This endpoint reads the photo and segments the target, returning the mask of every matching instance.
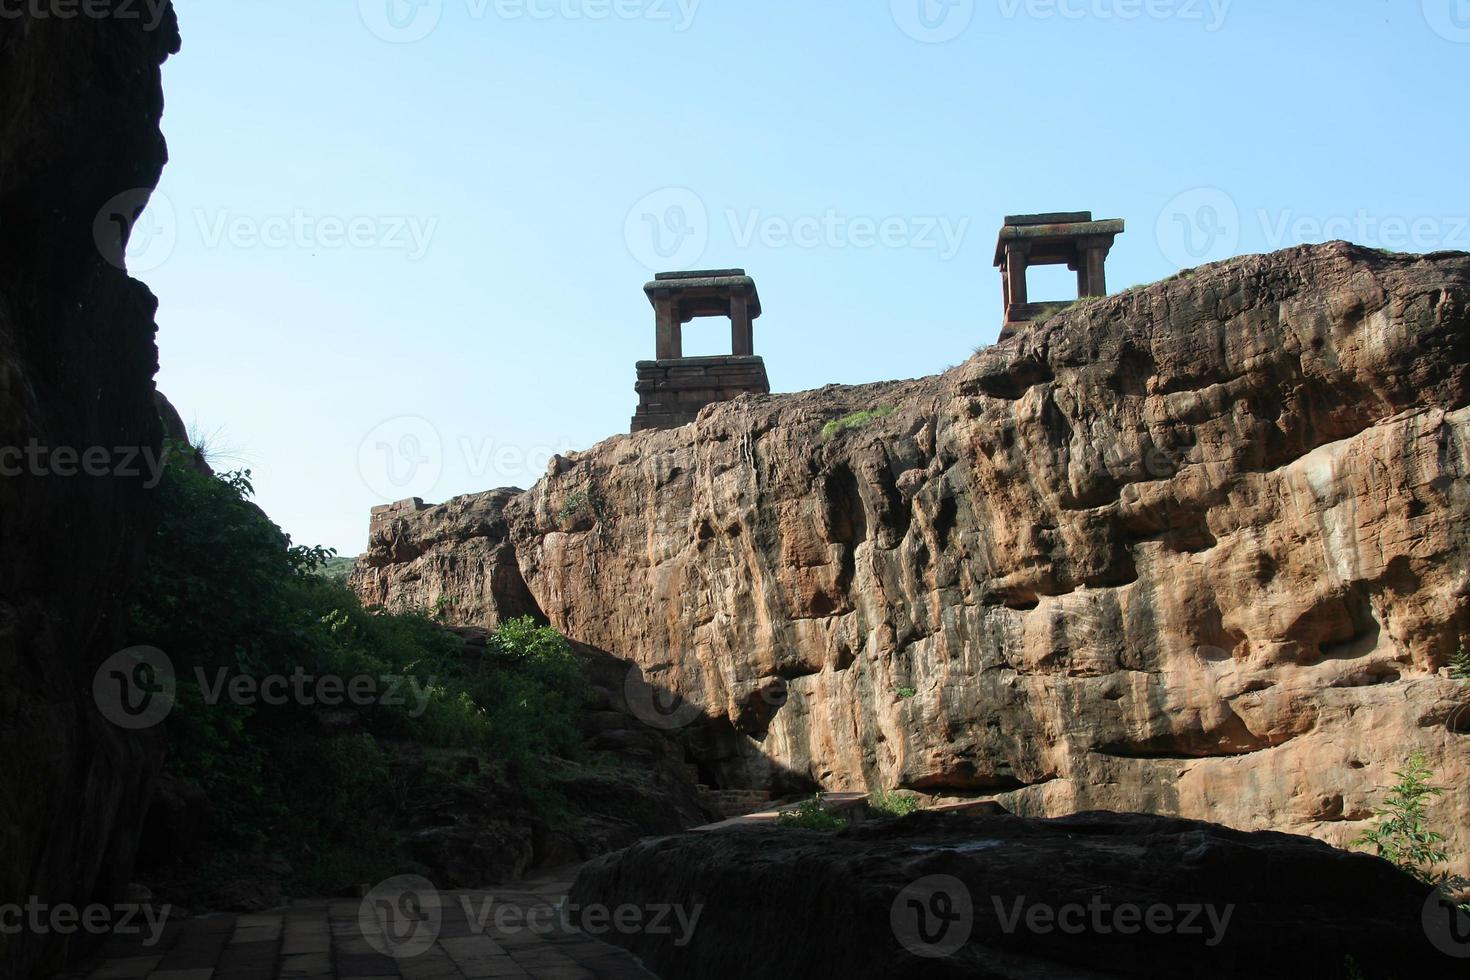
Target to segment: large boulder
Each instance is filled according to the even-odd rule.
[[[1136,814],[1089,813],[1056,819],[921,813],[904,819],[863,824],[835,834],[772,827],[711,831],[648,840],[585,865],[567,898],[573,918],[598,937],[629,948],[665,980],[718,980],[754,977],[1014,980],[1132,978],[1331,978],[1456,975],[1457,962],[1436,948],[1420,923],[1430,890],[1379,859],[1338,850],[1313,839],[1270,832],[1243,833],[1204,823]]]
[[[87,15],[0,17],[0,466],[0,747],[0,903],[34,899],[49,907],[115,901],[126,889],[149,784],[162,748],[152,736],[112,725],[93,702],[93,674],[119,647],[125,603],[136,578],[151,517],[162,433],[154,401],[154,297],[124,270],[123,252],[133,221],[160,176],[166,153],[159,123],[163,106],[159,66],[180,44],[171,5],[102,2],[89,4]],[[0,972],[28,977],[61,960],[87,933],[0,929]]]
[[[428,610],[460,626],[493,629],[505,620],[525,615],[540,615],[522,579],[503,514],[505,504],[522,491],[508,488],[458,498],[434,507],[414,498],[372,509],[368,549],[349,574],[348,583],[368,606],[382,606],[394,612]]]

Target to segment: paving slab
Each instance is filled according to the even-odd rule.
[[[412,956],[395,956],[380,932],[365,936],[360,918],[361,899],[307,899],[273,911],[170,919],[158,937],[134,933],[109,936],[94,958],[51,980],[659,980],[626,951],[572,928],[561,911],[577,867],[560,868],[498,887],[440,892],[441,920],[429,943]]]

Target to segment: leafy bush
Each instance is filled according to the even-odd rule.
[[[1374,812],[1378,822],[1354,842],[1353,846],[1372,846],[1375,852],[1426,884],[1437,885],[1445,882],[1446,875],[1434,870],[1448,861],[1448,856],[1441,846],[1445,836],[1427,826],[1427,803],[1444,790],[1429,783],[1433,776],[1423,752],[1413,752],[1402,769],[1396,772],[1397,784],[1389,790],[1382,807]]]
[[[897,689],[897,694],[902,698],[907,699],[911,699],[917,696],[917,691],[914,687],[905,686]]]
[[[527,619],[507,623],[491,637],[482,656],[467,656],[463,642],[423,613],[389,614],[366,610],[340,580],[320,574],[333,552],[295,546],[249,499],[253,491],[248,471],[210,477],[190,467],[185,453],[174,453],[160,486],[162,522],[150,546],[132,616],[131,643],[158,647],[170,657],[177,679],[175,706],[167,720],[167,772],[207,794],[212,822],[208,838],[221,847],[288,854],[293,866],[318,870],[317,886],[329,887],[334,868],[361,867],[364,855],[393,853],[397,838],[392,829],[413,796],[425,797],[463,777],[450,767],[393,765],[408,745],[475,758],[470,770],[529,795],[545,787],[549,759],[576,756],[581,747],[573,716],[588,692],[581,664],[562,636]],[[232,680],[306,677],[308,698],[231,698]],[[369,694],[331,707],[318,681],[326,677],[345,687],[359,682]]]
[[[867,809],[877,817],[896,818],[906,816],[917,810],[921,801],[916,797],[891,791],[880,791],[871,793],[867,801]]]
[[[821,435],[824,440],[829,439],[844,431],[863,428],[875,420],[890,416],[898,410],[895,406],[886,406],[878,408],[858,411],[826,423],[821,431]]]
[[[847,818],[824,808],[820,792],[809,799],[802,801],[793,809],[779,811],[777,819],[778,825],[789,828],[822,831],[840,830],[848,826]]]

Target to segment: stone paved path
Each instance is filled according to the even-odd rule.
[[[505,888],[438,893],[438,925],[415,938],[412,923],[399,922],[396,942],[387,938],[371,912],[364,922],[362,899],[301,900],[279,910],[254,914],[212,914],[168,923],[155,943],[147,933],[110,937],[97,956],[78,970],[64,975],[65,980],[318,980],[499,980],[503,978],[536,978],[540,980],[658,980],[625,951],[566,926],[556,906],[565,898],[576,867],[555,874],[521,881]],[[432,917],[410,907],[420,921]]]
[[[387,935],[384,919],[363,912],[363,898],[296,900],[283,909],[251,914],[213,914],[169,922],[155,942],[146,929],[132,935],[111,935],[93,960],[52,980],[499,980],[512,977],[539,980],[659,980],[629,953],[570,927],[559,910],[580,866],[571,866],[498,888],[465,891],[436,891],[438,919],[416,907],[403,908],[394,890],[376,897],[388,899],[397,920],[395,938]],[[697,828],[701,831],[772,822],[787,804]],[[829,808],[841,811],[862,805],[867,793],[830,793],[822,798]],[[421,932],[413,927],[432,921],[433,927]]]

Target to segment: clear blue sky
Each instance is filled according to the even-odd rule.
[[[185,49],[164,68],[171,161],[129,260],[160,297],[161,386],[189,421],[256,476],[260,503],[298,542],[361,551],[371,505],[416,494],[436,502],[460,493],[534,482],[549,451],[586,447],[629,426],[636,361],[653,355],[653,317],[641,288],[655,267],[744,267],[757,279],[765,308],[755,340],[778,392],[935,373],[998,336],[1001,286],[990,259],[1003,214],[1080,208],[1129,221],[1108,266],[1115,291],[1208,259],[1340,236],[1407,251],[1470,247],[1465,81],[1470,59],[1470,0],[514,0],[178,0]],[[687,353],[723,353],[729,333],[711,320],[686,328]],[[1064,277],[1034,275],[1032,294],[1066,293]]]

